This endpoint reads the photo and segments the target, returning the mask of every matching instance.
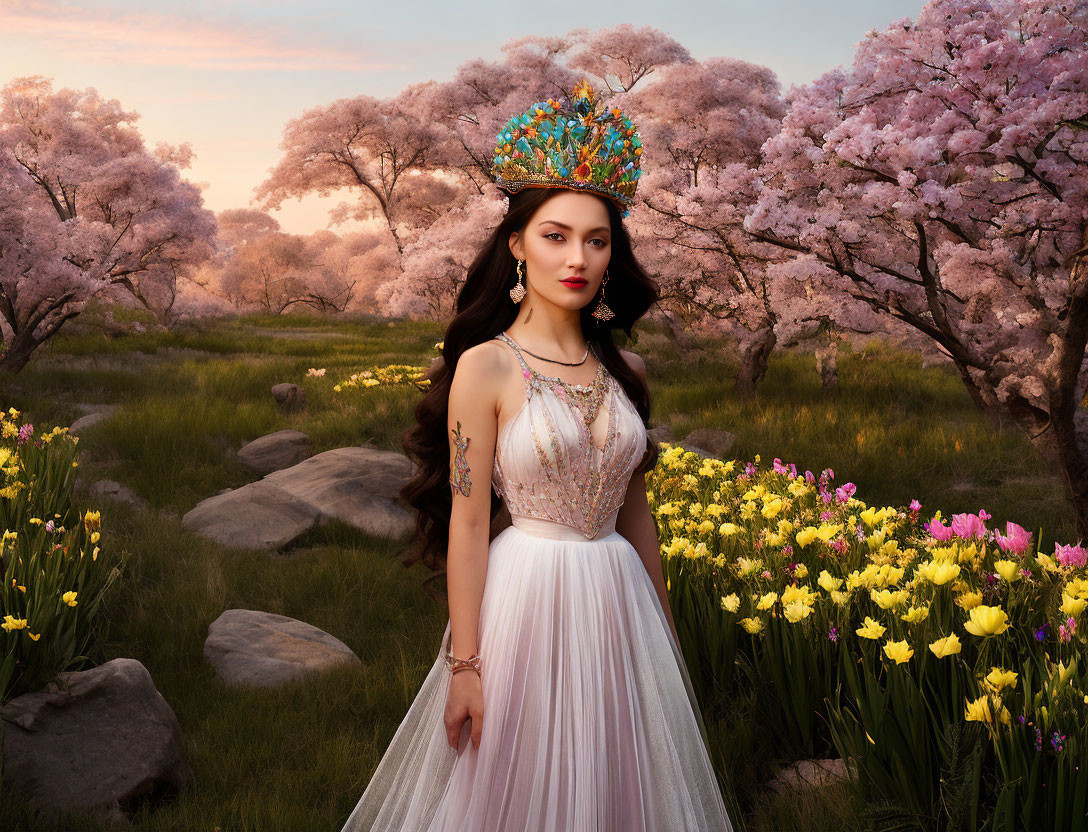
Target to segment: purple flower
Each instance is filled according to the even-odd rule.
[[[793,551],[793,548],[791,544],[788,544],[784,546],[782,551],[783,555],[791,555]],[[789,567],[791,571],[796,570],[796,564],[791,564]]]
[[[33,434],[33,424],[27,423],[20,427],[18,434],[17,445],[21,445],[29,439]]]
[[[856,485],[851,482],[849,482],[836,488],[836,494],[840,502],[847,503],[856,491]]]
[[[1039,642],[1045,641],[1047,634],[1048,624],[1044,623],[1040,629],[1034,631],[1034,635],[1035,639]]]
[[[1055,730],[1051,738],[1051,743],[1055,751],[1060,753],[1063,749],[1066,738],[1066,735],[1062,734]]]
[[[787,473],[788,469],[777,456],[773,460],[773,471],[780,474],[783,473]]]
[[[810,484],[814,482],[816,478],[814,474],[810,470],[806,470],[804,475],[806,482]]]
[[[838,638],[838,631],[836,626],[832,626],[829,631],[828,636],[829,640],[833,642],[837,642]]]
[[[846,550],[847,546],[845,539],[841,537],[836,537],[831,543],[832,548],[834,548],[837,553],[842,554]]]

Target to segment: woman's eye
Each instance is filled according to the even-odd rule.
[[[561,235],[557,232],[552,232],[545,235],[546,238],[561,237]],[[593,241],[600,243],[600,247],[605,247],[607,244],[603,239],[599,238],[594,238]]]

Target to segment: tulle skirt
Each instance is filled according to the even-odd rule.
[[[545,520],[517,516],[491,543],[479,623],[483,717],[479,750],[471,746],[469,720],[465,723],[457,750],[448,744],[443,718],[451,676],[443,661],[451,631],[447,624],[438,656],[342,832],[731,832],[732,828],[706,748],[706,734],[683,659],[637,550],[614,529],[589,540],[573,528]]]

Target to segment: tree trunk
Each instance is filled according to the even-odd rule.
[[[838,385],[837,366],[838,342],[834,338],[826,344],[820,345],[815,351],[816,368],[820,376],[823,390],[837,389]]]
[[[13,340],[9,349],[0,359],[0,372],[8,372],[16,374],[26,366],[33,352],[40,345],[33,338],[20,335]]]
[[[768,326],[756,331],[745,347],[741,360],[741,364],[736,381],[735,390],[742,398],[751,398],[755,396],[757,383],[765,376],[769,359],[777,340],[773,326]]]
[[[1040,454],[1061,478],[1066,491],[1066,496],[1074,512],[1076,534],[1081,541],[1088,541],[1088,463],[1077,442],[1072,420],[1054,420],[1040,430],[1032,421],[1027,425],[1020,423],[1020,428],[1025,431]],[[1077,541],[1063,541],[1068,544]]]

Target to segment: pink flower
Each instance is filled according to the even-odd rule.
[[[953,536],[953,527],[944,525],[943,520],[938,519],[935,514],[934,518],[923,526],[928,532],[933,537],[938,541],[947,541]]]
[[[986,531],[984,520],[990,516],[983,517],[984,511],[980,511],[978,515],[963,513],[953,515],[951,526],[952,532],[963,539],[977,538],[986,538]]]
[[[1055,544],[1055,558],[1062,566],[1083,567],[1088,563],[1088,552],[1080,546],[1080,540],[1078,543],[1069,545]]]
[[[1006,522],[1006,534],[1002,535],[999,531],[995,531],[995,535],[999,548],[1003,551],[1022,556],[1026,551],[1032,540],[1031,534],[1027,532],[1024,528],[1013,522]]]
[[[849,482],[836,488],[835,492],[840,502],[845,503],[849,501],[849,500],[856,491],[856,485],[851,482]]]
[[[920,510],[921,506],[920,502],[916,499],[912,499],[909,505],[909,510],[916,512]]]

